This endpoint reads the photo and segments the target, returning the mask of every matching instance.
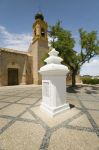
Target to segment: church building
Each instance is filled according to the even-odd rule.
[[[4,48],[0,48],[0,86],[14,85],[33,84],[41,84],[41,77],[38,72],[38,71],[43,64],[44,66],[43,59],[45,56],[49,51],[48,43],[48,39],[47,32],[48,26],[44,19],[44,17],[41,13],[37,13],[35,16],[35,21],[32,27],[33,29],[33,38],[32,43],[31,43],[27,52],[23,52],[16,50],[8,49]]]
[[[44,59],[46,55],[49,51],[48,42],[48,37],[47,32],[48,28],[48,24],[45,22],[44,17],[41,13],[37,13],[35,16],[35,21],[32,27],[33,29],[33,37],[32,42],[29,47],[27,51],[28,52],[23,52],[16,50],[4,48],[0,48],[0,86],[16,85],[33,84],[41,84],[41,76],[38,72],[42,65],[43,67],[44,63]],[[67,84],[71,84],[71,77],[70,72],[67,77]],[[80,77],[81,76],[77,75],[76,80],[76,82],[81,83]]]

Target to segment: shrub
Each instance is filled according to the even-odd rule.
[[[99,79],[97,78],[93,78],[95,79],[88,77],[83,77],[82,80],[83,83],[86,84],[99,84]]]

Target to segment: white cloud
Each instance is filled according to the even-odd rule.
[[[0,47],[9,48],[10,48],[23,51],[27,51],[28,48],[31,42],[32,38],[32,37],[30,33],[18,34],[8,32],[6,28],[4,26],[0,26]]]
[[[82,66],[80,74],[83,75],[88,75],[95,76],[99,76],[99,57],[96,57],[92,59],[92,61],[91,59],[89,63],[87,62]]]
[[[99,60],[97,59],[93,59],[93,60],[88,63],[87,61],[84,65],[86,67],[94,67],[98,65],[99,67]]]

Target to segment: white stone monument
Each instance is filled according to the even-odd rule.
[[[68,72],[68,68],[64,65],[63,65],[60,63],[64,60],[62,58],[58,57],[59,52],[54,49],[53,49],[48,53],[49,55],[49,57],[48,58],[44,60],[47,64],[45,66],[41,67],[39,72],[42,76],[42,102],[40,107],[47,112],[51,116],[56,116],[54,115],[58,114],[67,109],[69,109],[69,105],[70,104],[66,103],[66,75]]]

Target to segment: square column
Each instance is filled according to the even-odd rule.
[[[69,105],[70,104],[66,103],[66,91],[65,76],[51,76],[47,77],[43,77],[42,84],[42,99],[41,108],[48,112],[50,116],[54,116],[62,112],[67,109],[69,109]],[[59,85],[63,85],[62,87]]]

